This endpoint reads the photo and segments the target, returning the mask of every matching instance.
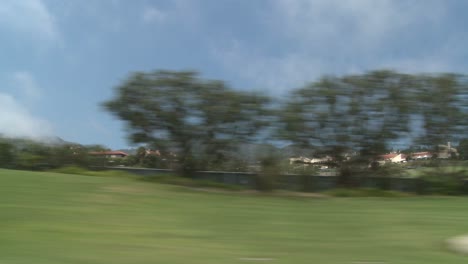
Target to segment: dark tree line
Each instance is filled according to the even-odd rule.
[[[71,143],[54,144],[39,142],[34,140],[11,138],[4,138],[0,137],[0,168],[6,168],[32,170],[40,170],[57,168],[65,166],[79,166],[83,167],[107,165],[107,160],[101,157],[90,156],[88,152],[95,151],[106,150],[101,146],[87,146]]]

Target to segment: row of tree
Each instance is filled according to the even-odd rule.
[[[424,147],[436,146],[447,141],[459,142],[467,128],[468,100],[468,83],[465,75],[453,74],[407,74],[383,70],[357,75],[350,75],[339,77],[327,76],[293,91],[284,98],[279,99],[256,93],[231,89],[224,81],[203,79],[196,72],[184,71],[159,71],[133,74],[122,84],[115,89],[115,97],[103,104],[106,109],[127,124],[129,140],[134,143],[143,143],[153,148],[176,153],[180,171],[187,175],[193,171],[228,162],[240,144],[250,142],[289,143],[304,149],[314,150],[316,154],[331,156],[341,169],[342,175],[348,175],[357,167],[365,167],[373,157],[386,152],[393,144],[409,144]],[[264,159],[271,160],[271,156]]]
[[[0,168],[6,168],[36,170],[51,169],[66,166],[80,166],[84,167],[108,165],[108,160],[102,157],[88,155],[93,151],[101,151],[106,149],[102,146],[85,146],[78,144],[65,142],[57,143],[41,142],[27,139],[11,138],[6,138],[0,137]]]

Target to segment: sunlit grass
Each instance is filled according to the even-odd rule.
[[[180,187],[138,181],[129,178],[115,177],[95,177],[54,173],[38,173],[18,171],[0,170],[0,263],[238,263],[259,262],[282,263],[357,263],[361,262],[402,263],[465,263],[468,258],[448,252],[443,245],[444,239],[468,232],[468,198],[454,197],[350,198],[277,197],[242,193],[211,193]]]

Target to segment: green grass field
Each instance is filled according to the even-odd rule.
[[[453,236],[468,233],[468,198],[458,197],[353,198],[333,198],[277,197],[270,195],[246,194],[242,192],[226,193],[205,192],[179,187],[138,181],[130,178],[85,176],[54,173],[40,173],[5,170],[0,170],[0,264],[35,263],[113,263],[162,263],[166,264],[179,263],[313,263],[325,264],[368,263],[411,263],[432,264],[467,263],[468,257],[449,252],[444,246],[444,240]]]

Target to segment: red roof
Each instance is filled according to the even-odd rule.
[[[399,155],[401,155],[401,158],[405,159],[406,157],[406,155],[401,153],[391,153],[389,154],[379,155],[379,158],[383,160],[387,160],[392,159]]]
[[[393,158],[397,156],[399,154],[393,153],[389,154],[379,155],[379,159],[380,158],[384,160],[392,159]]]

